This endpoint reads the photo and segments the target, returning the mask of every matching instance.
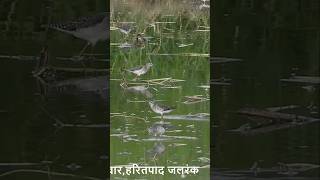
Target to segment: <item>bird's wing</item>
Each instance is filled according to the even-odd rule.
[[[162,107],[165,111],[177,109],[175,107],[163,106]]]
[[[107,16],[107,14],[106,13],[102,13],[94,16],[91,16],[79,18],[75,20],[63,23],[54,23],[49,25],[49,28],[51,28],[63,31],[75,31],[78,29],[89,27],[99,23],[103,21]]]
[[[135,71],[140,69],[144,66],[137,66],[139,67],[135,67],[127,69],[127,71]]]
[[[130,31],[134,29],[136,27],[132,24],[126,23],[122,24],[120,24],[117,26],[118,28],[126,31]]]

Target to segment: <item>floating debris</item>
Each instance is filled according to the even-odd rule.
[[[306,91],[311,93],[315,92],[316,88],[316,87],[312,85],[307,85],[309,86],[302,86],[301,88],[305,89]]]
[[[163,136],[155,137],[151,137],[146,139],[142,139],[142,141],[167,141],[180,140],[178,139],[183,140],[194,140],[198,139],[197,137],[185,136],[175,136],[161,135]]]
[[[64,123],[60,124],[54,124],[54,126],[60,127],[75,128],[101,128],[106,129],[104,128],[109,128],[109,125],[107,124],[67,124]]]
[[[202,86],[197,86],[199,87],[207,90],[211,88],[210,87],[209,85],[200,85]]]
[[[294,109],[299,107],[301,106],[295,105],[287,105],[289,106],[284,106],[274,107],[266,108],[266,110],[273,112],[281,111],[285,110]]]
[[[127,156],[133,154],[130,152],[119,152],[118,155],[123,156]]]
[[[209,121],[210,119],[210,115],[207,113],[200,113],[196,114],[180,115],[165,115],[164,114],[163,119],[174,120],[179,120],[196,121]],[[155,118],[161,118],[161,116],[155,116],[157,117],[152,117]]]
[[[181,48],[191,46],[195,45],[193,43],[185,44],[181,43],[183,44],[177,43],[176,43],[180,49]]]
[[[215,85],[225,85],[226,86],[231,85],[231,79],[226,78],[222,77],[223,78],[216,79],[212,79],[210,82],[210,84]]]
[[[209,101],[210,99],[206,97],[203,97],[203,95],[195,95],[193,96],[185,96],[186,100],[183,102],[181,103],[188,104],[194,104],[202,102]]]
[[[105,155],[101,155],[99,158],[99,159],[104,160],[108,160],[109,158],[109,156]]]
[[[278,112],[264,110],[252,109],[243,109],[238,111],[238,114],[242,115],[247,116],[253,121],[257,121],[257,125],[252,126],[249,122],[243,125],[236,129],[227,130],[230,132],[237,132],[246,135],[252,135],[271,132],[274,131],[284,129],[288,129],[293,127],[300,126],[316,122],[319,122],[320,120],[319,118],[308,117],[295,114],[282,113]]]
[[[153,22],[156,24],[176,24],[176,22],[171,22],[167,21],[163,22],[157,21],[159,22]]]
[[[49,66],[45,66],[36,71],[33,72],[33,76],[41,79],[47,82],[50,82],[58,80],[67,75],[67,74],[72,75],[78,74],[79,75],[84,75],[88,76],[90,75],[101,76],[106,74],[110,71],[108,69],[104,69],[88,68],[70,68]]]
[[[296,176],[298,175],[307,171],[308,171],[319,168],[320,166],[315,164],[301,163],[279,163],[275,166],[269,168],[265,168],[261,167],[260,166],[256,161],[247,171],[247,169],[243,170],[232,170],[225,168],[216,168],[215,171],[214,176],[213,178],[221,180],[228,179],[232,180],[247,179],[273,179],[288,180],[286,179],[295,180],[315,180],[318,178],[308,177],[300,177]],[[271,178],[266,178],[266,177],[270,177]]]
[[[83,56],[79,57],[80,56],[70,57],[56,57],[57,60],[61,60],[68,61],[78,62],[83,61],[81,62],[88,61],[93,61],[100,62],[98,61],[103,62],[107,62],[110,60],[108,59],[103,59],[99,58],[99,59],[94,57],[94,54],[84,54]],[[106,56],[105,54],[104,56]]]
[[[146,87],[155,86],[161,86],[161,88],[171,88],[169,87],[177,88],[176,83],[183,82],[186,80],[176,79],[174,79],[170,77],[168,78],[153,79],[145,80],[143,79],[138,81],[134,80],[133,80],[123,83],[123,79],[109,79],[112,81],[121,81],[122,83],[120,84],[123,88],[133,86],[148,86]],[[156,91],[157,91],[154,87],[153,89]]]
[[[225,63],[240,62],[244,61],[241,59],[235,58],[219,57],[213,57],[209,59],[211,60],[210,61],[213,63],[218,63],[216,64]]]
[[[132,119],[137,119],[145,121],[145,118],[139,117],[134,114],[130,113],[132,114],[129,114],[125,112],[121,113],[110,113],[111,117],[110,115],[111,118],[116,117],[120,117]]]
[[[50,118],[56,122],[53,125],[60,128],[68,127],[75,128],[101,128],[106,129],[104,128],[109,128],[109,124],[68,124],[64,123],[60,120],[54,116],[47,110],[43,107],[41,107],[41,110]]]
[[[126,43],[122,43],[124,44],[120,44],[118,47],[123,50],[126,51],[127,51],[132,48],[134,48],[134,45],[132,44]]]
[[[210,158],[206,157],[199,157],[198,160],[199,161],[202,163],[207,163],[205,164],[210,163]]]
[[[50,176],[57,176],[68,177],[80,179],[95,180],[103,180],[100,178],[93,177],[87,176],[83,176],[74,174],[59,172],[49,171],[33,169],[16,169],[18,170],[14,170],[8,171],[4,173],[0,174],[0,178],[3,177],[18,173],[38,173],[47,175],[50,174]]]
[[[173,54],[165,53],[160,54],[162,53],[153,54],[155,53],[149,53],[146,55],[155,56],[179,56],[194,57],[207,57],[211,56],[209,54],[197,53],[171,53]]]
[[[79,165],[75,163],[71,163],[71,164],[66,165],[67,168],[73,171],[75,171],[81,168],[82,166]]]
[[[9,59],[15,60],[19,60],[30,61],[34,61],[39,59],[39,57],[37,56],[33,56],[17,55],[0,55],[0,59],[7,59],[11,60]]]
[[[173,143],[167,146],[174,147],[186,146],[189,144],[179,143]]]
[[[44,165],[44,164],[40,162],[41,163],[33,163],[27,162],[24,162],[20,163],[0,163],[0,166],[35,166]]]
[[[183,87],[179,86],[164,86],[159,88],[163,89],[180,89]]]
[[[262,110],[251,108],[246,108],[238,111],[237,112],[238,114],[248,116],[260,118],[267,119],[271,120],[271,123],[282,122],[302,122],[300,123],[307,122],[311,122],[318,121],[319,119],[311,117],[301,116],[302,115],[284,113],[268,111],[266,110]]]

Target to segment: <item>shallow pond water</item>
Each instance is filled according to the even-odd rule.
[[[208,54],[209,50],[209,32],[195,31],[203,26],[208,26],[209,14],[203,11],[197,12],[198,17],[191,21],[187,15],[184,22],[180,21],[178,14],[179,10],[166,12],[167,5],[157,6],[151,4],[151,9],[160,7],[160,13],[156,19],[149,19],[145,17],[130,8],[130,4],[121,4],[116,6],[113,16],[118,16],[110,23],[115,25],[111,27],[111,64],[110,98],[111,126],[110,130],[111,142],[110,146],[111,165],[128,165],[134,163],[139,165],[156,166],[200,166],[200,172],[196,175],[133,175],[129,176],[112,175],[111,179],[123,178],[170,179],[184,178],[189,179],[209,179],[210,150],[209,152],[210,140],[209,89],[205,86],[209,86],[210,71]],[[146,64],[152,62],[152,66],[147,73],[137,78],[131,73],[125,70]],[[150,101],[174,109],[169,113],[162,116],[155,113]],[[132,22],[137,32],[127,35],[121,32],[119,23]],[[136,34],[145,28],[144,36],[147,41],[143,48],[135,45]],[[200,15],[206,18],[203,22],[198,22]],[[186,13],[193,12],[191,7],[187,6]],[[127,8],[131,9],[127,13],[123,10]],[[154,28],[149,24],[154,24]]]

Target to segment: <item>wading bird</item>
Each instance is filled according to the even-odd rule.
[[[137,76],[133,79],[135,79],[140,76],[147,73],[149,70],[153,65],[152,63],[148,63],[142,66],[136,67],[135,67],[128,69],[125,70],[136,75]]]
[[[158,104],[153,100],[151,100],[150,102],[149,100],[149,105],[153,112],[154,111],[156,113],[161,115],[161,119],[163,120],[163,115],[171,112],[176,108],[169,107],[164,105]]]
[[[50,24],[49,27],[50,28],[69,34],[70,34],[76,37],[87,41],[87,43],[84,48],[80,51],[79,56],[80,57],[89,45],[94,46],[99,41],[104,41],[108,39],[109,39],[109,17],[107,13],[102,13],[92,16],[84,17],[71,21],[63,23],[58,23]]]
[[[135,28],[133,24],[131,23],[120,23],[122,24],[118,24],[117,27],[121,33],[122,33],[128,36],[134,29]]]
[[[144,48],[146,46],[147,40],[144,36],[145,35],[140,33],[138,34],[137,34],[135,42],[135,46],[139,48]]]

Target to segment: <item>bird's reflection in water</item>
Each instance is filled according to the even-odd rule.
[[[92,95],[98,95],[99,99],[104,100],[102,101],[107,101],[108,97],[107,95],[108,83],[107,76],[100,76],[98,77],[92,77],[82,78],[72,79],[54,82],[52,83],[46,83],[43,79],[39,78],[38,77],[38,82],[40,82],[41,88],[40,86],[40,91],[46,95],[53,95],[57,96],[62,95],[78,95],[80,94],[85,95],[83,94]]]
[[[39,89],[42,100],[42,105],[48,112],[60,121],[64,123],[89,124],[104,124],[104,128],[106,123],[105,119],[107,111],[108,101],[108,92],[107,76],[100,76],[98,77],[92,77],[72,79],[47,83],[42,79],[38,78]]]
[[[160,142],[156,142],[152,148],[147,151],[147,155],[148,155],[147,157],[153,160],[157,160],[157,158],[163,154],[165,152],[166,148],[164,144]]]
[[[164,134],[166,130],[164,126],[164,124],[154,123],[156,124],[154,124],[149,128],[148,129],[149,134],[152,136],[158,137]]]
[[[158,137],[160,141],[161,140],[163,139],[163,140],[168,138],[169,137],[164,138],[164,137],[161,138],[162,135],[170,130],[174,129],[175,125],[174,127],[173,125],[169,123],[165,123],[160,121],[161,122],[157,122],[155,123],[150,127],[148,128],[148,132],[150,136],[157,137]]]
[[[122,83],[121,85],[126,92],[137,94],[140,94],[147,98],[152,98],[153,96],[153,94],[149,91],[149,87],[143,85],[139,86],[128,86],[124,84],[126,83]]]

